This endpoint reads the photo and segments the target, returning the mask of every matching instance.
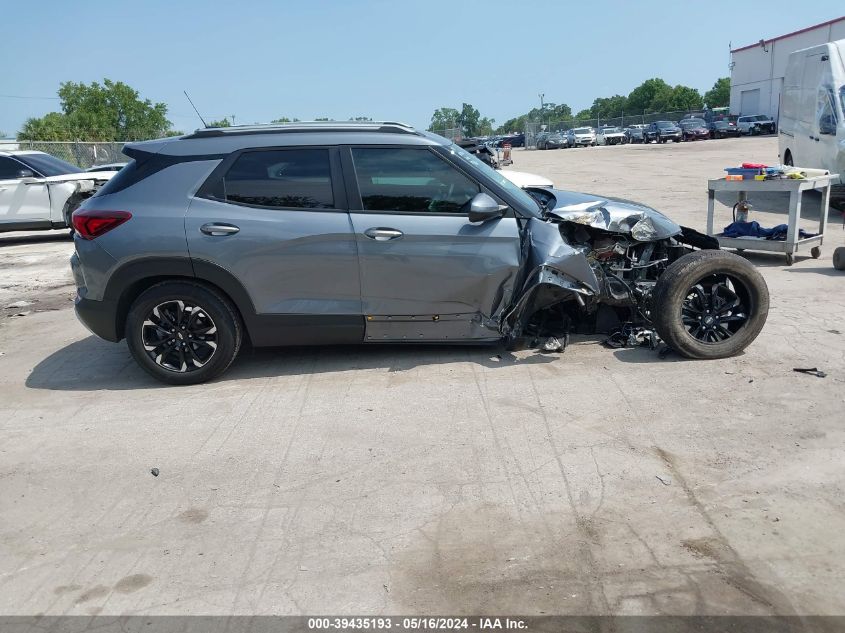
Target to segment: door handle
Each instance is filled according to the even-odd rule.
[[[375,228],[370,228],[364,231],[364,235],[376,241],[387,241],[403,237],[403,232],[392,228],[374,227]]]
[[[223,223],[208,223],[200,226],[200,231],[205,234],[211,236],[224,236],[237,233],[241,229],[234,225]]]

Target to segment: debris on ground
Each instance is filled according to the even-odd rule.
[[[656,475],[656,477],[663,485],[667,486],[671,485],[671,479],[662,477],[658,475]]]
[[[568,344],[569,340],[569,335],[568,333],[561,336],[548,336],[539,346],[540,349],[545,352],[563,352]]]
[[[155,468],[152,468],[150,472],[154,477],[158,477],[160,472],[158,468],[154,467]]]
[[[20,300],[5,306],[8,309],[13,309],[26,307],[33,304],[30,301]]]
[[[657,348],[660,339],[655,330],[645,327],[633,325],[632,323],[626,323],[610,332],[609,337],[602,342],[604,346],[614,349],[618,349],[626,347],[635,347],[646,346],[653,350]]]
[[[825,378],[827,374],[823,371],[819,370],[816,366],[811,368],[793,368],[794,372],[802,373],[815,376],[821,378]]]

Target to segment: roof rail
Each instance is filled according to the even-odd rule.
[[[265,124],[236,126],[216,128],[201,128],[183,138],[188,139],[227,136],[234,136],[258,134],[273,134],[314,132],[346,132],[353,131],[385,133],[419,134],[416,129],[407,124],[390,121],[351,121],[347,122],[329,121],[304,121],[282,124]]]

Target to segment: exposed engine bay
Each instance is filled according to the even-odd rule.
[[[720,251],[717,239],[679,225],[649,207],[623,200],[545,188],[527,189],[544,210],[545,222],[530,220],[531,250],[549,254],[546,260],[532,262],[521,299],[504,321],[511,328],[505,332],[519,346],[538,346],[550,351],[562,349],[570,332],[610,334],[627,343],[656,345],[656,327],[664,340],[668,333],[655,322],[655,311],[678,312],[676,320],[692,338],[711,346],[728,340],[746,324],[753,304],[758,303],[759,288],[738,288],[742,283],[702,268],[702,279],[679,290],[657,292],[659,280],[673,263],[698,249],[717,252],[717,257],[697,255],[702,262],[725,261],[728,267],[739,266],[744,276],[752,266],[740,258]],[[554,245],[556,232],[561,242]],[[758,280],[754,278],[747,283],[754,285]]]

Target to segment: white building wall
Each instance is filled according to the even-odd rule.
[[[742,50],[735,50],[732,54],[730,113],[737,115],[764,114],[776,119],[779,112],[780,94],[789,56],[792,52],[812,46],[845,38],[845,16],[834,22],[809,29],[803,32],[767,41],[765,47],[758,45]],[[760,89],[759,112],[741,112],[742,92],[756,89]]]

